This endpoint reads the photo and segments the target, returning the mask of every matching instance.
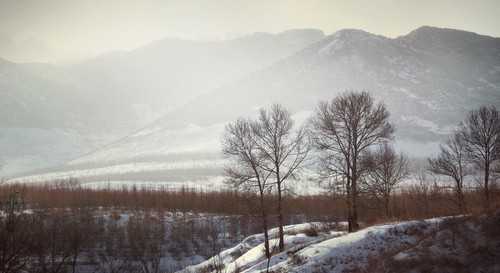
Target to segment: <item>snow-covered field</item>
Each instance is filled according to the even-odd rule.
[[[115,181],[112,180],[108,181],[81,182],[78,184],[85,188],[98,189],[121,189],[125,188],[132,189],[132,188],[153,190],[166,190],[173,191],[185,189],[188,189],[204,191],[215,191],[227,189],[227,185],[224,182],[224,177],[220,176],[215,176],[213,177],[208,177],[202,180],[182,181],[177,182],[173,181],[129,181],[125,180]]]
[[[73,178],[83,179],[91,177],[99,177],[113,175],[120,175],[158,171],[178,170],[201,169],[221,168],[224,164],[224,160],[188,160],[186,161],[164,162],[144,162],[120,164],[103,167],[78,169],[67,171],[62,171],[50,172],[43,174],[20,177],[10,180],[13,182],[25,182],[23,183],[43,182],[68,179]]]

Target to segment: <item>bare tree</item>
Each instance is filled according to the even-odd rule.
[[[118,223],[118,219],[110,219],[110,222],[105,224],[105,228],[100,235],[102,241],[99,243],[103,244],[96,249],[97,267],[95,272],[108,273],[116,273],[129,272],[128,269],[136,269],[131,261],[127,257],[127,251],[128,247],[126,237],[126,229]]]
[[[388,219],[391,216],[390,211],[390,199],[395,187],[407,177],[409,176],[408,161],[406,157],[402,154],[398,155],[390,145],[386,143],[384,143],[377,148],[375,152],[370,151],[364,156],[363,167],[367,169],[364,179],[365,185],[369,193],[373,194],[375,198],[383,202],[385,215]]]
[[[129,257],[140,265],[141,272],[146,273],[160,273],[160,262],[163,255],[163,247],[165,243],[165,226],[162,218],[155,219],[150,215],[143,213],[136,213],[135,215],[130,217],[126,225],[129,245]]]
[[[70,234],[67,215],[62,212],[56,212],[52,213],[48,212],[37,212],[40,222],[34,229],[38,239],[34,241],[32,250],[34,255],[33,265],[35,265],[30,271],[35,273],[54,273],[67,272],[68,267],[72,254],[70,248],[69,234]]]
[[[463,190],[464,178],[468,173],[466,158],[465,142],[462,134],[456,133],[444,144],[440,146],[440,154],[435,158],[428,159],[429,171],[433,172],[434,174],[447,176],[453,179],[455,183],[454,189],[456,197],[456,203],[460,213],[464,213],[467,209]]]
[[[495,166],[500,159],[500,118],[499,111],[493,106],[488,107],[484,106],[476,110],[470,111],[461,128],[461,133],[465,142],[465,148],[467,152],[469,160],[482,172],[483,184],[483,189],[485,197],[484,207],[487,212],[490,208],[490,185],[491,177],[496,167]]]
[[[32,215],[23,213],[22,196],[16,191],[9,194],[6,200],[0,199],[0,209],[5,215],[0,216],[0,273],[13,273],[26,271],[26,269],[29,265],[30,257],[32,253],[32,243],[34,239],[37,239],[33,232],[32,227],[40,223],[37,218]]]
[[[225,172],[228,177],[228,182],[234,186],[244,188],[248,190],[257,191],[259,195],[259,199],[260,211],[265,242],[265,253],[268,260],[271,256],[269,245],[268,226],[268,216],[266,200],[266,195],[269,191],[271,186],[268,182],[271,173],[265,171],[262,167],[264,163],[262,158],[259,154],[256,138],[253,128],[254,126],[250,120],[238,119],[237,121],[226,126],[222,144],[223,148],[223,154],[231,160],[231,165],[225,168]]]
[[[258,122],[254,123],[253,129],[256,139],[259,155],[263,160],[262,168],[271,174],[275,181],[277,192],[277,207],[279,231],[279,247],[280,251],[284,251],[284,233],[283,229],[284,223],[283,210],[282,206],[283,200],[283,193],[286,181],[290,178],[296,179],[299,171],[308,155],[310,145],[309,144],[305,128],[303,126],[294,132],[294,122],[289,112],[282,106],[278,104],[273,104],[269,110],[261,109]]]
[[[357,220],[358,181],[362,171],[359,161],[361,154],[371,146],[378,144],[392,136],[393,128],[388,120],[389,114],[384,105],[380,103],[375,105],[372,97],[366,92],[347,92],[328,102],[321,102],[317,108],[312,122],[313,126],[312,136],[316,147],[323,155],[323,159],[328,160],[326,172],[334,176],[342,176],[347,186],[348,227],[350,232],[357,230],[359,226]]]

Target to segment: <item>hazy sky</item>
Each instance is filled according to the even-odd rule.
[[[258,31],[277,32],[293,28],[319,28],[328,34],[343,28],[359,28],[367,31],[392,37],[405,34],[422,25],[426,25],[464,29],[500,38],[500,0],[418,0],[367,0],[335,1],[317,0],[287,1],[283,0],[251,1],[227,0],[211,1],[199,0],[195,1],[183,0],[94,0],[0,0],[0,57],[16,61],[48,61],[53,62],[84,58],[112,50],[131,49],[165,37],[177,37],[209,40],[230,38]]]

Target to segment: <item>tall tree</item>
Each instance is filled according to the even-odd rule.
[[[227,158],[231,160],[231,164],[225,168],[225,172],[228,177],[228,182],[237,187],[242,187],[251,190],[256,190],[259,195],[259,201],[262,225],[262,229],[264,234],[265,244],[265,253],[268,260],[271,256],[269,244],[268,227],[268,210],[266,202],[266,195],[269,191],[271,186],[269,182],[270,173],[264,170],[262,167],[264,163],[259,151],[254,130],[255,126],[252,121],[242,119],[238,119],[237,121],[226,126],[222,144],[223,149],[223,153]]]
[[[468,173],[466,158],[465,142],[462,134],[456,133],[444,144],[440,146],[440,151],[436,158],[432,158],[428,159],[429,169],[432,172],[439,175],[443,175],[453,179],[455,184],[454,189],[456,197],[456,202],[459,212],[462,213],[466,212],[466,204],[463,191],[464,178]]]
[[[396,186],[409,176],[408,162],[407,158],[402,154],[398,155],[388,143],[384,143],[377,148],[374,152],[368,151],[364,157],[363,164],[367,171],[364,179],[365,185],[369,193],[373,194],[377,199],[383,201],[385,215],[387,218],[391,217],[390,208],[390,202],[391,196]]]
[[[490,180],[496,168],[495,164],[497,164],[500,159],[500,116],[499,111],[493,106],[484,106],[470,112],[461,127],[461,133],[465,142],[465,146],[469,160],[482,172],[483,181],[484,201],[484,207],[486,211],[490,211]]]
[[[285,182],[291,178],[296,178],[299,170],[303,164],[309,152],[308,138],[304,127],[294,130],[294,122],[289,111],[279,104],[275,104],[268,109],[261,109],[258,122],[254,123],[254,130],[260,155],[263,160],[263,169],[272,175],[275,181],[277,192],[277,207],[279,231],[279,247],[280,251],[284,251],[284,220],[282,204]]]
[[[350,232],[357,230],[359,227],[357,220],[357,213],[358,181],[362,170],[359,162],[361,154],[371,146],[381,143],[382,141],[391,137],[393,133],[393,128],[388,120],[389,114],[384,105],[380,103],[376,104],[368,92],[347,92],[328,102],[321,102],[317,108],[312,122],[313,126],[313,131],[312,135],[315,145],[319,151],[325,154],[324,158],[329,160],[328,169],[332,175],[339,175],[343,176],[347,185],[348,226]]]

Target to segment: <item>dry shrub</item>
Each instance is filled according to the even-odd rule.
[[[297,266],[305,264],[307,260],[305,257],[297,253],[293,253],[290,260],[292,264]]]
[[[317,225],[315,224],[310,224],[308,228],[304,230],[304,234],[310,237],[315,237],[319,236],[319,229]]]
[[[61,182],[42,185],[0,185],[0,198],[11,192],[16,191],[23,193],[26,204],[31,208],[47,209],[52,208],[72,208],[135,209],[178,212],[211,213],[230,215],[257,215],[256,206],[258,199],[254,194],[232,190],[225,190],[209,192],[197,189],[184,188],[177,190],[165,188],[107,188],[92,189],[80,187],[74,180],[66,183]],[[394,218],[388,220],[372,198],[366,195],[361,195],[359,199],[359,219],[366,225],[376,224],[396,220],[424,219],[433,217],[454,215],[458,213],[453,202],[455,196],[449,190],[434,184],[407,186],[396,191],[392,198],[392,213]],[[344,196],[337,193],[327,193],[315,195],[303,196],[289,195],[284,197],[283,204],[285,218],[302,214],[302,221],[313,222],[311,221],[330,222],[345,219],[346,206]],[[468,189],[465,193],[466,202],[469,213],[476,214],[482,212],[482,193],[473,189]],[[494,189],[491,193],[493,206],[500,208],[500,190]],[[277,198],[269,194],[267,202],[271,203]],[[274,217],[270,217],[270,224],[275,221]]]

